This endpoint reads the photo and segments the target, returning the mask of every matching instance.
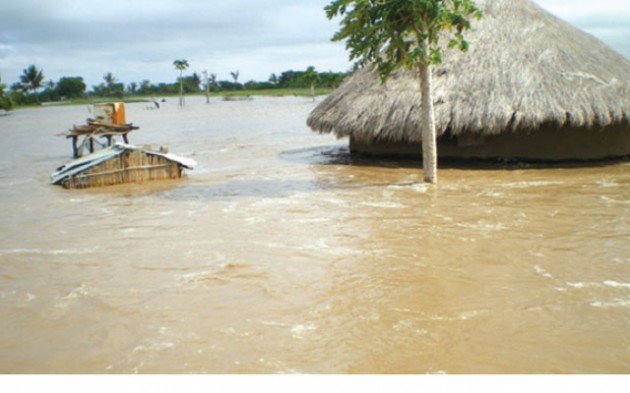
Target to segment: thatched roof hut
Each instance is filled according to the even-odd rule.
[[[479,0],[485,15],[466,35],[471,47],[466,54],[454,49],[445,53],[444,62],[433,69],[433,88],[439,157],[454,157],[546,159],[587,159],[630,155],[630,61],[590,35],[553,16],[529,0]],[[370,66],[356,72],[312,112],[307,122],[313,130],[323,133],[335,133],[339,138],[350,137],[351,150],[372,153],[408,153],[421,154],[421,117],[419,80],[416,71],[396,72],[384,86]]]

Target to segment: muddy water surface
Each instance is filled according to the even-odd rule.
[[[424,186],[418,162],[364,161],[349,158],[343,141],[309,132],[304,121],[315,104],[303,98],[269,98],[232,102],[188,98],[187,106],[179,109],[174,98],[155,111],[142,104],[127,104],[127,119],[142,128],[130,136],[132,144],[168,145],[171,152],[195,159],[199,166],[183,180],[70,192],[48,184],[50,172],[70,158],[70,142],[56,135],[89,116],[87,107],[54,107],[16,111],[0,118],[0,287],[0,373],[630,373],[630,165],[626,162],[587,167],[522,168],[442,167],[439,187]]]

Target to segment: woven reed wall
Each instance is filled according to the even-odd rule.
[[[157,180],[180,179],[183,175],[183,168],[177,163],[169,160],[163,157],[148,154],[135,150],[133,151],[125,151],[120,155],[104,162],[97,166],[66,180],[62,183],[63,187],[71,189],[100,187],[119,184],[130,183],[142,183]]]

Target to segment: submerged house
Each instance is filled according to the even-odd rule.
[[[196,164],[194,160],[169,154],[136,147],[132,145],[118,143],[86,156],[79,158],[61,166],[51,176],[51,183],[71,189],[97,187],[128,183],[143,183],[147,181],[177,179],[184,177],[184,169],[193,169]]]
[[[630,61],[590,35],[553,16],[529,0],[478,0],[485,17],[475,22],[466,35],[471,47],[465,54],[455,49],[446,51],[443,63],[433,68],[433,88],[436,128],[438,139],[438,158],[515,159],[532,160],[583,160],[630,156]],[[356,72],[312,111],[307,121],[308,126],[319,133],[334,133],[338,138],[349,137],[351,152],[381,155],[421,155],[421,99],[418,74],[413,71],[398,71],[384,85],[375,71],[367,67]]]

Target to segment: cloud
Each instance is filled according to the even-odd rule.
[[[104,72],[113,72],[122,81],[149,79],[155,82],[170,82],[177,78],[171,63],[175,58],[186,58],[191,65],[191,70],[204,69],[221,74],[228,69],[240,68],[242,74],[258,80],[265,79],[273,72],[280,72],[286,69],[279,60],[288,60],[292,64],[307,64],[323,67],[333,63],[327,51],[341,57],[341,70],[349,68],[342,44],[331,44],[329,40],[337,26],[325,18],[323,7],[328,2],[319,0],[303,0],[299,2],[284,0],[235,0],[224,2],[161,0],[98,1],[42,0],[20,0],[9,3],[0,16],[0,48],[13,48],[12,52],[5,50],[0,52],[8,60],[0,65],[0,70],[16,80],[22,68],[34,63],[45,70],[47,78],[56,79],[65,75],[84,75],[89,85],[101,83]],[[290,59],[289,50],[302,60]],[[252,59],[266,59],[264,63],[255,63]]]
[[[611,18],[615,19],[630,15],[630,9],[627,0],[602,0],[598,1],[588,0],[533,0],[537,3],[552,13],[568,21],[586,20],[599,21],[603,21]],[[626,25],[628,20],[626,17]]]
[[[630,8],[627,0],[602,0],[597,2],[590,0],[534,0],[540,5],[555,15],[569,22],[596,37],[626,57],[630,57]]]
[[[171,62],[176,59],[186,58],[191,66],[189,72],[207,71],[218,74],[219,79],[229,79],[229,72],[239,69],[242,80],[266,80],[270,74],[292,69],[303,69],[313,64],[318,70],[346,71],[351,66],[343,43],[333,43],[329,40],[339,28],[338,21],[327,21],[323,8],[330,0],[241,0],[219,1],[195,0],[34,0],[4,0],[0,14],[0,71],[6,83],[17,81],[23,69],[32,63],[43,69],[47,79],[57,80],[63,76],[83,76],[89,86],[103,83],[103,74],[110,71],[121,81],[127,83],[148,79],[155,83],[175,81],[177,74]],[[536,0],[541,6],[604,40],[608,44],[630,55],[628,26],[625,21],[630,20],[627,0],[602,0],[595,3],[590,0]]]
[[[15,52],[15,50],[11,45],[1,44],[0,45],[0,59],[6,58],[7,57],[13,53]]]

